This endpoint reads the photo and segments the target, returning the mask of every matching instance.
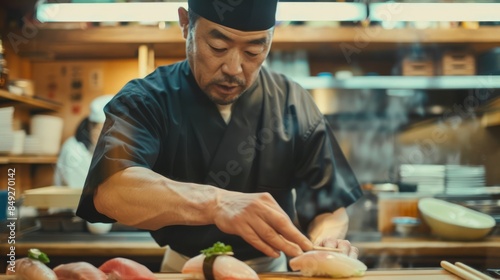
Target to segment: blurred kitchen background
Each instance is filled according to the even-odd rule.
[[[359,245],[367,263],[373,267],[428,265],[435,258],[445,256],[469,260],[483,267],[500,262],[498,226],[490,231],[487,238],[497,238],[487,245],[471,245],[474,250],[455,244],[450,254],[441,247],[405,254],[373,245],[387,237],[431,238],[430,231],[417,207],[420,198],[433,197],[451,202],[491,215],[500,224],[500,18],[500,1],[418,1],[424,4],[440,2],[451,4],[442,10],[440,6],[406,7],[411,1],[386,2],[378,1],[310,1],[305,5],[280,9],[272,50],[265,67],[290,75],[307,89],[329,121],[341,146],[365,191],[365,196],[348,210],[351,215],[351,227],[348,237]],[[97,96],[116,93],[128,80],[146,75],[156,67],[185,59],[185,46],[176,20],[177,10],[171,8],[161,16],[170,18],[158,20],[148,7],[131,14],[124,12],[110,12],[98,5],[103,3],[133,4],[165,4],[169,1],[69,1],[1,0],[0,5],[0,26],[2,45],[0,61],[0,179],[4,188],[9,168],[16,168],[16,193],[20,206],[24,201],[23,193],[52,186],[54,167],[61,143],[73,134],[77,125],[88,113],[89,102]],[[68,235],[88,231],[82,222],[69,215],[69,227],[59,220],[48,230],[56,239],[89,240],[87,235]],[[111,235],[114,239],[146,241],[150,240],[129,228],[115,225],[111,232],[136,234],[128,239],[122,235]],[[38,228],[26,235],[26,241],[47,241]],[[65,7],[49,5],[74,4],[73,21],[64,20]],[[77,5],[83,3],[97,2],[89,13]],[[36,207],[43,209],[52,206],[37,200]],[[143,17],[138,19],[120,19],[119,15]],[[305,4],[295,1],[282,1],[282,4]],[[75,203],[75,196],[66,199],[67,203]],[[103,16],[99,21],[84,18]],[[399,216],[413,219],[393,220]],[[317,4],[338,4],[330,7]]]

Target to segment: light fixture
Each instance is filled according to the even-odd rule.
[[[187,8],[187,2],[141,2],[119,3],[43,3],[43,1],[36,6],[36,17],[41,22],[141,22],[178,21],[178,8],[182,6]]]
[[[146,21],[150,22],[173,21],[178,21],[177,9],[181,6],[187,8],[187,2],[183,1],[175,2],[140,2],[118,3],[48,3],[44,0],[42,0],[37,4],[36,13],[37,19],[42,22],[137,22]],[[365,19],[367,15],[367,10],[366,5],[361,3],[316,2],[279,2],[276,16],[278,21],[356,21]]]
[[[330,2],[329,2],[279,2],[277,10],[276,19],[279,21],[358,21],[366,19],[367,15],[367,8],[365,4],[361,3]]]
[[[494,21],[500,21],[500,3],[480,3],[476,2],[466,3],[408,3],[388,2],[386,3],[373,3],[369,4],[369,19],[372,21],[396,22],[401,21],[406,21],[410,22],[417,21],[479,21],[483,22]]]

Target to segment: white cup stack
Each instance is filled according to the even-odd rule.
[[[47,115],[34,115],[31,120],[31,134],[30,141],[37,142],[38,146],[38,154],[55,155],[59,153],[61,141],[63,125],[63,119],[59,117],[55,116]]]
[[[13,120],[14,108],[12,107],[6,107],[4,108],[0,108],[0,154],[7,154],[11,152],[13,148],[14,144],[14,134],[12,128],[13,124]]]

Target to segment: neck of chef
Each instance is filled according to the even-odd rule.
[[[226,124],[228,124],[231,118],[232,108],[232,104],[233,106],[232,102],[231,104],[224,105],[216,104],[217,107],[222,117]]]

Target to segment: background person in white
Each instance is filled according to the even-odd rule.
[[[90,165],[94,149],[105,119],[103,108],[114,95],[103,95],[94,99],[90,105],[90,115],[80,122],[76,130],[75,135],[67,139],[64,143],[57,161],[54,179],[54,185],[59,186],[66,186],[74,188],[83,188]]]

